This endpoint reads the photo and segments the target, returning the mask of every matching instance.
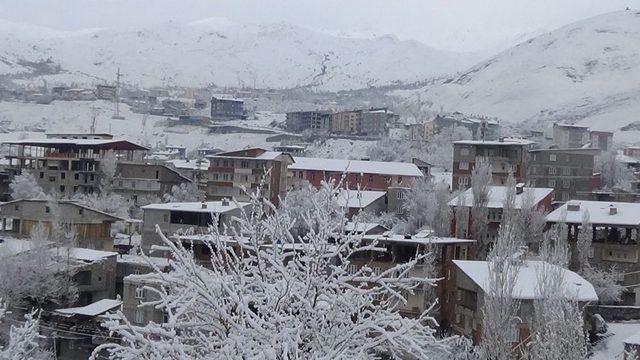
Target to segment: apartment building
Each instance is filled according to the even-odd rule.
[[[293,157],[286,153],[271,151],[259,148],[247,149],[216,154],[208,157],[210,164],[207,175],[206,193],[209,200],[220,200],[224,198],[241,201],[249,200],[249,196],[243,189],[250,193],[255,192],[261,185],[263,195],[275,204],[279,203],[279,198],[285,195],[287,188],[287,167],[294,162]]]
[[[559,148],[579,148],[589,143],[590,139],[589,128],[584,126],[560,123],[553,123],[553,144]]]
[[[472,135],[474,140],[498,140],[500,135],[500,126],[498,120],[467,115],[459,112],[452,112],[454,113],[442,114],[438,114],[431,120],[424,123],[424,133],[427,139],[446,128],[463,127],[467,129]]]
[[[577,198],[577,194],[581,192],[590,192],[600,186],[599,176],[594,175],[594,158],[600,150],[589,148],[567,149],[540,149],[530,150],[529,163],[527,170],[527,176],[528,182],[531,187],[548,187],[554,189],[554,200],[563,202]]]
[[[133,162],[121,161],[117,163],[116,176],[114,180],[113,191],[130,200],[134,205],[138,204],[139,199],[145,199],[156,198],[163,199],[164,195],[171,193],[173,186],[178,186],[184,183],[191,183],[192,180],[184,176],[177,171],[163,164],[155,164],[140,162]]]
[[[295,157],[293,163],[288,166],[289,182],[292,186],[297,183],[307,182],[316,187],[320,187],[322,182],[332,180],[337,183],[341,181],[343,186],[352,189],[379,191],[385,191],[392,186],[401,186],[410,187],[414,180],[425,176],[414,163],[369,161],[361,160],[327,159],[319,158]]]
[[[88,134],[87,138],[61,138],[33,139],[9,141],[2,143],[8,148],[8,152],[5,156],[8,161],[7,169],[14,175],[24,170],[32,171],[39,185],[46,191],[59,193],[63,195],[70,196],[76,193],[91,193],[99,190],[100,164],[108,155],[115,154],[117,159],[125,161],[140,161],[148,149],[144,147],[125,140],[106,137],[95,138]]]
[[[246,115],[244,107],[244,102],[242,99],[238,99],[220,96],[213,96],[211,99],[211,120],[222,120],[245,119]]]
[[[464,189],[469,187],[471,183],[471,177],[472,171],[478,158],[482,157],[486,158],[490,161],[492,170],[492,185],[503,185],[507,178],[510,170],[512,170],[517,182],[524,182],[527,174],[527,168],[529,157],[529,151],[533,148],[534,142],[521,139],[504,138],[496,141],[466,140],[454,142],[453,165],[452,186],[452,190]]]
[[[612,149],[613,143],[613,132],[603,131],[598,131],[590,130],[590,147],[593,148],[598,149],[602,151],[607,151]]]
[[[338,134],[352,134],[356,133],[357,129],[358,113],[357,111],[342,111],[331,114],[331,132]]]
[[[34,226],[41,224],[50,231],[54,223],[58,223],[64,227],[74,231],[79,247],[91,249],[113,251],[113,239],[111,235],[111,226],[116,222],[126,220],[74,202],[62,200],[53,202],[45,200],[29,199],[21,199],[0,204],[0,230],[5,234],[17,237],[30,237]]]
[[[295,132],[301,132],[307,130],[314,132],[324,132],[328,133],[331,129],[331,119],[332,115],[331,111],[325,110],[315,110],[311,111],[304,111],[288,112],[286,115],[286,122],[285,122],[287,130]]]

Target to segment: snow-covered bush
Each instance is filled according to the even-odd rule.
[[[164,202],[200,202],[206,200],[206,195],[204,191],[200,189],[196,183],[191,182],[189,183],[183,183],[179,185],[174,185],[171,190],[171,193],[164,195]]]
[[[11,197],[16,200],[19,199],[46,199],[46,194],[36,180],[32,173],[27,170],[23,170],[19,175],[14,176],[12,180],[9,185],[11,192]]]
[[[42,360],[55,359],[54,354],[48,351],[41,349],[40,344],[39,326],[40,318],[39,312],[33,311],[24,315],[25,321],[21,326],[11,325],[8,340],[5,347],[0,346],[0,359],[5,360]],[[0,297],[0,324],[6,313],[5,305]]]

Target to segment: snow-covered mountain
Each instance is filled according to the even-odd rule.
[[[285,24],[263,25],[234,24],[213,18],[185,24],[170,22],[142,29],[90,29],[77,32],[59,31],[4,21],[0,23],[0,74],[14,74],[30,70],[23,63],[49,59],[68,72],[67,78],[85,81],[92,76],[112,80],[118,66],[125,75],[126,82],[148,86],[161,85],[205,86],[213,83],[219,86],[240,86],[284,88],[302,86],[313,86],[325,90],[353,89],[404,82],[413,82],[440,75],[454,73],[471,65],[475,59],[465,55],[437,50],[415,41],[401,41],[391,35],[370,39],[358,39],[329,35]]]
[[[432,102],[435,109],[451,110],[492,115],[511,122],[559,121],[576,122],[602,129],[617,130],[634,121],[639,121],[640,107],[640,12],[622,11],[598,16],[571,24],[528,40],[499,54],[440,84],[404,94]]]

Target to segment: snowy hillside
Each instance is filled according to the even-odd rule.
[[[436,50],[415,41],[400,41],[391,35],[370,39],[355,39],[324,34],[285,24],[265,25],[247,25],[233,24],[213,18],[185,24],[169,23],[141,29],[90,29],[77,32],[58,31],[8,22],[0,22],[0,40],[3,45],[0,51],[0,74],[21,72],[25,70],[18,62],[51,59],[76,76],[75,80],[81,82],[91,80],[95,77],[113,80],[116,69],[120,67],[128,83],[147,86],[162,85],[205,86],[213,83],[219,86],[277,87],[315,86],[325,90],[340,90],[422,80],[437,75],[454,73],[472,64],[471,59],[463,55]]]
[[[640,111],[640,13],[633,11],[625,11],[601,15],[575,23],[533,38],[473,67],[460,75],[450,79],[444,83],[414,92],[406,92],[402,95],[415,97],[418,93],[423,100],[431,100],[436,108],[497,116],[506,121],[516,122],[553,121],[579,122],[599,129],[616,130],[638,119]]]

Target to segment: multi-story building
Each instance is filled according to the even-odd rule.
[[[351,134],[356,133],[357,127],[356,127],[358,116],[358,111],[342,111],[331,114],[331,132],[338,134]]]
[[[173,203],[150,204],[143,207],[142,248],[148,251],[154,245],[163,245],[162,239],[156,231],[157,225],[165,236],[170,237],[176,234],[209,234],[213,225],[222,230],[224,226],[230,226],[232,217],[237,217],[241,215],[242,210],[250,205],[249,203],[238,203],[225,200],[224,201]],[[207,251],[203,248],[194,250],[198,255],[202,251]]]
[[[160,300],[159,294],[148,289],[148,287],[158,288],[162,286],[162,282],[148,277],[148,276],[132,274],[123,278],[122,301],[122,311],[125,316],[130,322],[139,326],[143,326],[152,321],[157,324],[161,324],[167,322],[167,317],[164,311],[153,306],[139,306],[141,303]]]
[[[590,130],[590,147],[596,149],[603,151],[607,151],[611,149],[613,145],[613,132],[604,131],[600,131]]]
[[[356,133],[359,135],[363,135],[371,137],[378,137],[387,133],[388,125],[396,121],[399,117],[386,108],[376,109],[362,110],[358,111],[358,117],[356,123]]]
[[[99,190],[100,178],[100,164],[105,158],[114,154],[117,159],[125,161],[139,161],[148,149],[144,147],[125,140],[109,138],[81,138],[59,138],[35,139],[8,141],[2,144],[8,145],[8,153],[5,157],[8,161],[7,169],[14,175],[24,170],[31,171],[39,184],[45,191],[54,192],[69,196],[75,193],[91,193]]]
[[[280,197],[284,197],[287,189],[287,167],[295,161],[289,154],[257,148],[247,149],[216,154],[208,157],[210,164],[207,176],[207,183],[206,188],[207,198],[213,200],[220,200],[224,198],[242,201],[248,200],[250,194],[256,191],[258,187],[262,187],[262,195],[277,205]]]
[[[590,148],[579,148],[577,149],[540,149],[530,150],[529,163],[527,170],[527,176],[528,182],[531,187],[548,187],[554,189],[554,200],[559,201],[566,201],[576,198],[578,192],[589,192],[599,187],[599,177],[594,175],[594,158],[597,154],[599,150]]]
[[[490,292],[491,263],[484,261],[453,260],[457,270],[455,274],[456,284],[455,295],[450,298],[449,308],[453,312],[449,315],[452,330],[471,339],[476,345],[482,341],[482,312],[486,294]],[[517,301],[518,306],[516,315],[518,320],[504,330],[511,342],[514,349],[512,354],[519,354],[528,350],[531,335],[535,330],[535,310],[534,301],[544,299],[539,291],[542,279],[539,275],[543,270],[557,266],[541,261],[522,260],[518,265],[517,275],[514,286],[513,296]],[[565,294],[573,300],[583,305],[598,301],[598,297],[592,284],[573,271],[558,268],[565,280],[564,286]]]
[[[295,157],[293,164],[289,165],[289,181],[291,185],[305,181],[316,187],[320,187],[322,182],[333,180],[337,183],[342,180],[342,186],[352,189],[383,191],[392,186],[403,186],[410,187],[413,181],[418,178],[425,176],[416,165],[412,163],[333,159]]]
[[[231,98],[219,96],[213,96],[211,99],[211,120],[225,120],[242,119],[246,118],[246,114],[244,108],[244,101],[240,99]]]
[[[331,121],[332,115],[331,111],[325,110],[314,110],[312,111],[306,111],[288,112],[286,115],[286,127],[289,131],[300,132],[307,130],[314,132],[330,132],[331,128]]]
[[[440,114],[431,120],[425,123],[424,128],[424,133],[427,139],[430,137],[446,128],[457,127],[463,127],[469,130],[475,140],[498,140],[500,133],[500,127],[498,121],[493,119],[476,117],[463,114],[459,112],[454,112],[447,114]]]
[[[634,157],[632,158],[640,159],[640,147],[628,147],[624,149],[623,150],[623,154],[627,156]]]
[[[476,234],[473,234],[471,211],[474,202],[474,198],[472,189],[467,189],[449,202],[449,206],[453,208],[454,214],[451,225],[452,235],[463,238],[468,238],[477,239]],[[524,184],[517,184],[515,191],[514,210],[519,211],[525,207],[536,208],[546,212],[551,211],[553,192],[553,188],[533,188],[525,187]],[[497,239],[500,224],[502,221],[503,210],[508,192],[507,186],[489,186],[489,190],[487,206],[488,210],[488,229],[486,242],[491,243]],[[463,220],[465,225],[455,224],[459,219]],[[485,248],[489,244],[482,243],[478,243]],[[527,244],[534,249],[536,244]],[[455,235],[456,229],[462,232]]]
[[[528,161],[529,155],[528,150],[532,149],[534,142],[526,140],[506,138],[495,141],[467,140],[454,142],[452,190],[464,189],[470,186],[471,182],[471,175],[477,159],[481,157],[487,158],[491,164],[492,172],[492,185],[503,185],[508,176],[509,171],[513,171],[514,176],[517,182],[522,182],[526,179]]]
[[[553,144],[559,148],[579,148],[589,143],[590,139],[589,128],[585,126],[559,123],[553,123]]]
[[[113,223],[126,220],[74,202],[64,200],[54,201],[31,199],[21,199],[0,204],[0,230],[8,234],[19,237],[30,237],[32,230],[37,224],[41,224],[50,232],[54,223],[74,231],[78,247],[110,251],[113,250],[113,239],[111,235],[111,227]]]
[[[113,191],[132,201],[133,205],[137,205],[139,200],[156,198],[163,199],[164,195],[171,193],[173,186],[178,186],[184,183],[191,183],[192,180],[182,175],[176,170],[162,164],[152,164],[140,162],[130,162],[122,161],[117,164],[116,175],[113,186]]]

